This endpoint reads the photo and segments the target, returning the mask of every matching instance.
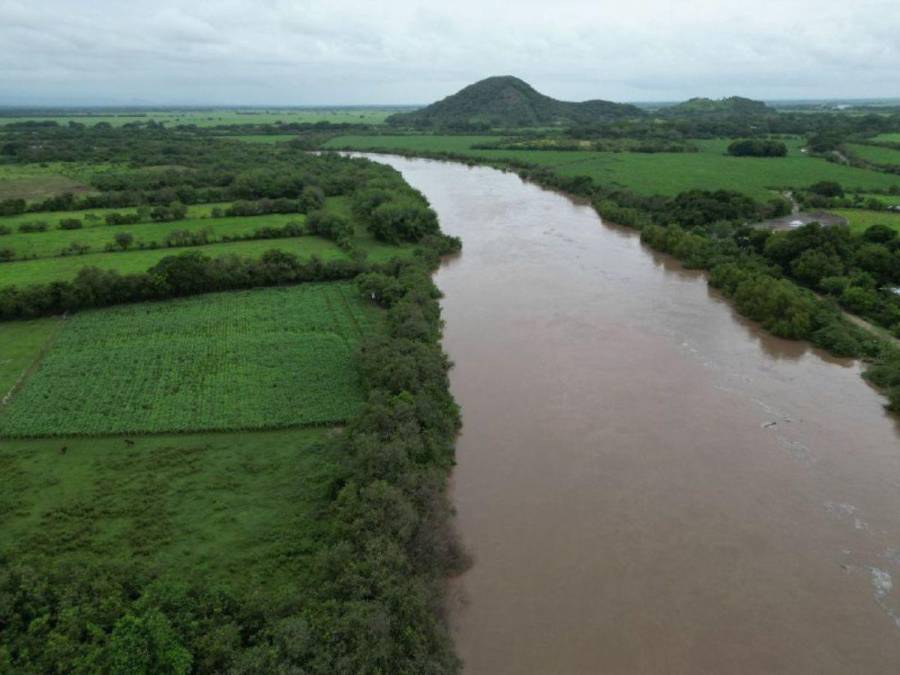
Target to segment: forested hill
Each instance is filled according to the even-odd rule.
[[[672,115],[758,115],[776,112],[763,102],[737,96],[732,96],[726,98],[715,100],[707,98],[692,98],[679,104],[665,108],[661,112]]]
[[[642,111],[635,106],[600,100],[577,102],[560,101],[542,94],[525,82],[512,76],[498,76],[488,78],[468,86],[457,93],[417,111],[395,114],[388,118],[388,123],[397,126],[460,128],[479,126],[489,127],[544,126],[563,124],[581,124],[644,115]]]

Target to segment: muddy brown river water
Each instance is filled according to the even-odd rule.
[[[451,618],[458,651],[471,675],[619,673],[900,673],[900,425],[882,410],[883,399],[860,378],[857,363],[829,358],[803,344],[771,338],[741,318],[696,274],[642,246],[636,233],[603,223],[592,209],[492,169],[374,155],[397,169],[433,203],[445,231],[463,237],[464,253],[443,265],[435,278],[444,293],[445,347],[453,360],[452,386],[465,420],[452,487],[460,534],[475,560],[469,572],[453,583]]]

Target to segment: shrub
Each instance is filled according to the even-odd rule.
[[[787,155],[787,146],[781,141],[757,139],[748,139],[746,140],[737,140],[731,143],[727,149],[727,153],[734,156],[777,157],[783,157]]]

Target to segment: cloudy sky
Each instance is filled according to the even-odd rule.
[[[0,0],[0,104],[371,104],[431,102],[485,75],[516,74],[551,96],[571,100],[594,98],[637,101],[675,100],[698,95],[717,97],[736,94],[768,99],[868,97],[900,97],[900,0],[633,0],[629,2],[601,0],[439,0],[190,0]]]

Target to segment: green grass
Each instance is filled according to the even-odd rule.
[[[836,164],[800,153],[798,141],[788,141],[789,155],[783,158],[740,158],[723,155],[728,140],[699,141],[700,153],[618,153],[578,151],[476,150],[471,148],[472,144],[489,141],[492,137],[436,136],[339,136],[329,141],[325,147],[348,147],[359,150],[375,148],[404,149],[415,151],[446,151],[491,159],[511,158],[546,166],[562,175],[571,176],[585,175],[604,185],[621,185],[642,194],[674,195],[689,189],[728,189],[740,191],[762,200],[771,198],[775,190],[804,187],[822,180],[836,180],[848,189],[885,188],[900,184],[900,177]]]
[[[58,318],[47,318],[38,320],[5,322],[0,323],[0,399],[6,396],[27,370],[35,363],[42,351],[57,334],[63,323]]]
[[[880,194],[862,194],[861,196],[866,199],[875,199],[888,206],[900,206],[900,195]]]
[[[859,144],[849,144],[848,149],[855,155],[866,161],[879,164],[900,166],[900,150],[884,147]]]
[[[55,211],[31,212],[13,216],[0,217],[0,224],[8,227],[15,231],[20,224],[40,222],[46,223],[51,228],[55,228],[62,220],[76,218],[82,221],[84,228],[105,226],[104,218],[107,213],[130,213],[136,211],[138,207],[123,207],[121,208],[103,208],[67,211]],[[188,205],[187,218],[203,218],[210,217],[213,208],[227,208],[232,202],[211,203]],[[0,246],[4,240],[0,238]]]
[[[23,437],[257,429],[341,423],[355,413],[362,401],[362,389],[351,357],[360,337],[377,329],[381,318],[376,308],[358,299],[353,282],[337,282],[228,293],[82,312],[68,319],[52,347],[0,415],[0,434],[6,437]]]
[[[115,561],[136,565],[142,572],[193,580],[211,589],[220,585],[239,593],[253,594],[258,602],[280,603],[302,598],[311,554],[316,551],[326,522],[321,515],[328,501],[328,491],[337,470],[337,460],[323,441],[329,432],[322,430],[285,430],[268,432],[137,437],[129,447],[122,438],[0,440],[0,551],[61,561]]]
[[[900,133],[885,133],[877,136],[872,139],[877,142],[885,142],[900,143]]]
[[[490,151],[472,151],[472,145],[491,143],[501,140],[502,136],[464,136],[416,135],[372,135],[370,136],[339,136],[328,141],[323,147],[328,148],[348,147],[354,149],[378,148],[433,152],[455,152],[467,154],[483,154]]]
[[[209,127],[223,125],[262,124],[274,124],[279,121],[286,123],[312,123],[324,121],[338,123],[380,124],[396,110],[391,108],[342,108],[324,107],[319,109],[262,109],[228,110],[216,109],[184,111],[124,111],[100,114],[0,117],[0,127],[10,123],[28,121],[54,121],[63,126],[73,121],[92,126],[102,121],[117,127],[128,123],[153,121],[162,122],[169,126],[184,124],[193,124],[199,127]]]
[[[114,270],[124,274],[145,272],[165,257],[198,250],[208,256],[235,255],[257,259],[267,251],[277,249],[305,259],[315,255],[324,260],[349,259],[349,254],[332,241],[316,236],[303,236],[295,238],[268,239],[215,243],[199,246],[106,252],[97,252],[61,257],[31,259],[0,263],[0,286],[20,286],[72,280],[83,267],[95,267],[106,270]],[[404,258],[412,254],[414,247],[389,245],[374,239],[363,226],[357,224],[355,237],[352,241],[355,247],[365,253],[370,261],[384,262],[396,257]],[[232,218],[233,225],[217,226],[216,232],[221,235],[229,227],[240,228],[257,218],[272,218],[280,216],[260,216],[251,218]],[[117,229],[137,233],[138,225],[97,228],[105,241],[112,238],[111,230]],[[346,210],[347,204],[339,198],[328,201],[328,208],[340,212]],[[13,235],[0,236],[0,248],[4,248]],[[63,234],[59,231],[51,233],[33,233],[19,236],[39,237],[45,234]],[[171,224],[172,229],[183,229],[183,222]],[[92,230],[75,230],[76,234],[87,234]],[[203,221],[203,225],[211,223],[211,219]],[[297,213],[292,219],[302,219]],[[150,224],[147,228],[160,227]],[[259,225],[253,224],[251,231]]]
[[[0,248],[14,250],[17,259],[47,258],[60,256],[62,250],[74,243],[89,246],[91,252],[103,252],[107,244],[115,244],[114,238],[117,233],[129,233],[135,238],[131,248],[138,249],[142,244],[153,246],[162,244],[167,236],[176,231],[196,232],[202,229],[210,230],[209,242],[219,241],[226,237],[236,237],[251,234],[256,230],[266,227],[282,227],[289,223],[304,223],[305,215],[295,214],[275,214],[247,217],[203,218],[189,218],[173,222],[94,227],[77,230],[49,230],[44,232],[8,234],[0,237]],[[119,255],[121,251],[114,251],[110,255]],[[170,249],[174,253],[179,249]]]
[[[18,198],[32,201],[69,192],[75,194],[92,192],[93,188],[88,183],[93,175],[113,170],[113,164],[89,164],[74,162],[51,162],[39,164],[0,164],[0,200]]]
[[[222,138],[236,140],[244,142],[267,144],[274,144],[280,142],[285,142],[297,137],[297,134],[251,134],[247,135],[226,136]]]
[[[871,211],[858,209],[829,209],[829,211],[836,214],[847,218],[851,231],[859,233],[863,231],[872,225],[879,224],[887,225],[900,233],[900,213],[890,212]]]
[[[316,255],[324,260],[345,259],[347,254],[330,241],[317,237],[305,237],[271,240],[256,240],[213,244],[193,247],[169,248],[111,253],[90,253],[82,255],[0,263],[0,287],[15,285],[20,286],[57,281],[72,280],[83,267],[94,267],[126,273],[144,272],[167,256],[180,254],[190,251],[198,251],[213,257],[221,255],[233,254],[256,259],[268,250],[277,249],[305,258]]]

